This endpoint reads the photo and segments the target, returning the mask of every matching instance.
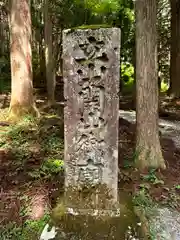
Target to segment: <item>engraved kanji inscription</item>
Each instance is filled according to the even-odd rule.
[[[101,183],[107,185],[112,192],[112,196],[116,199],[117,195],[118,145],[118,134],[119,86],[120,42],[120,30],[116,28],[109,28],[105,29],[92,29],[70,31],[66,29],[63,33],[63,59],[64,63],[63,72],[65,85],[64,86],[64,93],[66,101],[66,105],[64,113],[65,123],[65,146],[66,176],[65,181],[67,187],[72,185],[87,184],[95,185]]]
[[[94,164],[92,160],[90,159],[89,158],[87,165],[81,165],[77,167],[78,175],[78,182],[81,184],[88,183],[88,185],[95,185],[99,183],[101,183],[102,177],[102,172],[101,165],[99,164]]]

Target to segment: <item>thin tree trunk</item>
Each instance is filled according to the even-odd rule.
[[[174,97],[180,97],[180,1],[178,0],[171,0],[171,51],[170,70],[170,91],[169,89],[170,94]]]
[[[5,34],[5,27],[6,21],[5,17],[4,19],[5,15],[3,11],[3,9],[0,9],[0,37],[1,41],[0,50],[0,56],[4,56],[5,52],[5,46],[6,42],[4,41],[6,41]],[[1,68],[0,70],[1,72]]]
[[[137,155],[136,164],[139,169],[143,169],[152,167],[165,169],[165,163],[162,154],[159,137],[158,116],[158,79],[157,56],[157,40],[156,17],[156,13],[157,9],[156,4],[156,0],[137,0],[136,3],[136,94],[136,114],[137,112],[136,120],[137,124],[136,129],[137,138],[136,141],[136,153]]]
[[[11,66],[11,95],[10,110],[10,114],[16,117],[20,117],[26,114],[33,114],[37,112],[33,98],[32,70],[32,61],[31,38],[31,23],[30,6],[28,0],[11,0],[11,4],[9,20],[10,30],[10,44]]]
[[[62,37],[63,27],[61,24],[61,27],[60,27],[57,35],[59,36],[57,37],[55,43],[56,43],[55,50],[56,48],[55,54],[56,64],[57,74],[60,76],[62,76],[63,63],[62,58]]]
[[[45,28],[45,52],[46,70],[47,89],[48,97],[48,101],[50,105],[54,103],[55,99],[54,95],[55,93],[55,75],[54,62],[53,49],[52,30],[52,23],[50,11],[49,0],[44,0],[44,16],[45,22],[44,20]]]

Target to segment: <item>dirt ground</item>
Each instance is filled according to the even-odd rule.
[[[179,185],[180,181],[180,152],[174,146],[173,142],[169,139],[161,138],[161,144],[164,158],[166,162],[167,169],[163,171],[154,172],[155,176],[151,176],[148,172],[145,172],[140,174],[137,170],[132,167],[124,167],[127,163],[131,166],[131,162],[133,165],[133,157],[135,145],[135,125],[131,124],[131,125],[123,119],[120,119],[120,133],[119,137],[120,141],[120,165],[119,163],[120,171],[120,181],[122,186],[130,191],[135,192],[140,189],[141,184],[145,184],[148,188],[149,193],[153,198],[154,200],[159,201],[164,204],[168,204],[173,207],[174,207],[180,211],[180,204],[179,199],[180,195],[180,191],[177,186]],[[157,178],[158,182],[157,180],[152,178]]]
[[[120,168],[121,174],[120,174],[123,187],[135,192],[139,190],[141,185],[145,183],[148,189],[149,194],[151,195],[154,200],[170,206],[175,208],[180,211],[180,154],[180,150],[175,147],[173,141],[162,136],[160,138],[162,149],[163,154],[166,164],[166,170],[162,171],[155,172],[156,177],[146,172],[140,174],[132,167],[124,169],[126,159],[129,159],[129,162],[133,161],[133,157],[135,145],[135,124],[131,124],[127,121],[121,118],[120,119],[120,131],[119,135],[120,143],[120,148],[119,152],[120,156]],[[180,121],[180,99],[171,100],[171,99],[164,96],[160,97],[159,113],[159,117],[163,119]],[[120,108],[124,110],[135,110],[134,103],[131,97],[121,98]],[[125,181],[122,179],[125,178]]]

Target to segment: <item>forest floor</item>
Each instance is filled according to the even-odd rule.
[[[123,181],[127,189],[131,189],[135,192],[141,188],[146,188],[148,193],[154,200],[166,205],[173,207],[180,211],[180,173],[179,175],[180,167],[180,144],[178,149],[172,140],[163,136],[163,134],[160,135],[160,139],[162,148],[163,155],[165,160],[167,169],[163,171],[156,171],[152,169],[148,172],[140,173],[134,169],[133,164],[136,158],[135,153],[135,123],[131,123],[120,117],[120,132],[119,136],[120,142],[120,164],[121,174],[125,174],[129,179],[131,181]],[[159,117],[162,119],[175,123],[175,122],[180,123],[180,99],[172,100],[166,96],[162,96],[161,98],[159,110]],[[134,104],[131,98],[123,97],[121,100],[120,109],[127,110],[134,110]],[[123,179],[123,176],[120,178]]]
[[[32,239],[36,239],[49,217],[49,213],[56,203],[58,198],[63,191],[64,184],[63,157],[64,146],[63,135],[63,107],[59,105],[53,108],[43,107],[43,99],[37,99],[40,106],[41,118],[37,120],[28,116],[18,123],[7,123],[6,118],[7,108],[0,109],[0,122],[2,123],[0,127],[0,230],[0,239],[9,239],[1,237],[6,235],[11,239],[29,239],[27,238],[22,238],[22,228],[24,228],[23,234],[28,235],[30,233],[35,234]],[[140,174],[134,167],[134,162],[136,157],[134,152],[135,142],[135,125],[128,122],[120,117],[119,142],[119,169],[119,186],[133,195],[137,194],[142,190],[156,202],[172,207],[180,211],[180,150],[176,149],[172,141],[161,137],[161,144],[167,168],[165,171],[159,171],[151,170]],[[180,100],[172,101],[164,97],[161,99],[160,116],[169,120],[175,120],[180,121]],[[126,97],[121,99],[121,109],[128,110],[133,109],[134,105],[131,98]],[[0,100],[1,107],[4,103]]]

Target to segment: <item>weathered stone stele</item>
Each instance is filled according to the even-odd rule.
[[[119,110],[119,84],[120,76],[119,72],[120,60],[120,29],[116,28],[102,28],[100,29],[90,29],[64,30],[63,35],[63,67],[64,89],[64,94],[66,101],[66,105],[64,111],[65,137],[65,187],[68,189],[73,187],[79,189],[85,186],[93,186],[102,185],[106,186],[111,195],[112,201],[117,201],[118,167],[118,124],[119,118],[118,114]]]

